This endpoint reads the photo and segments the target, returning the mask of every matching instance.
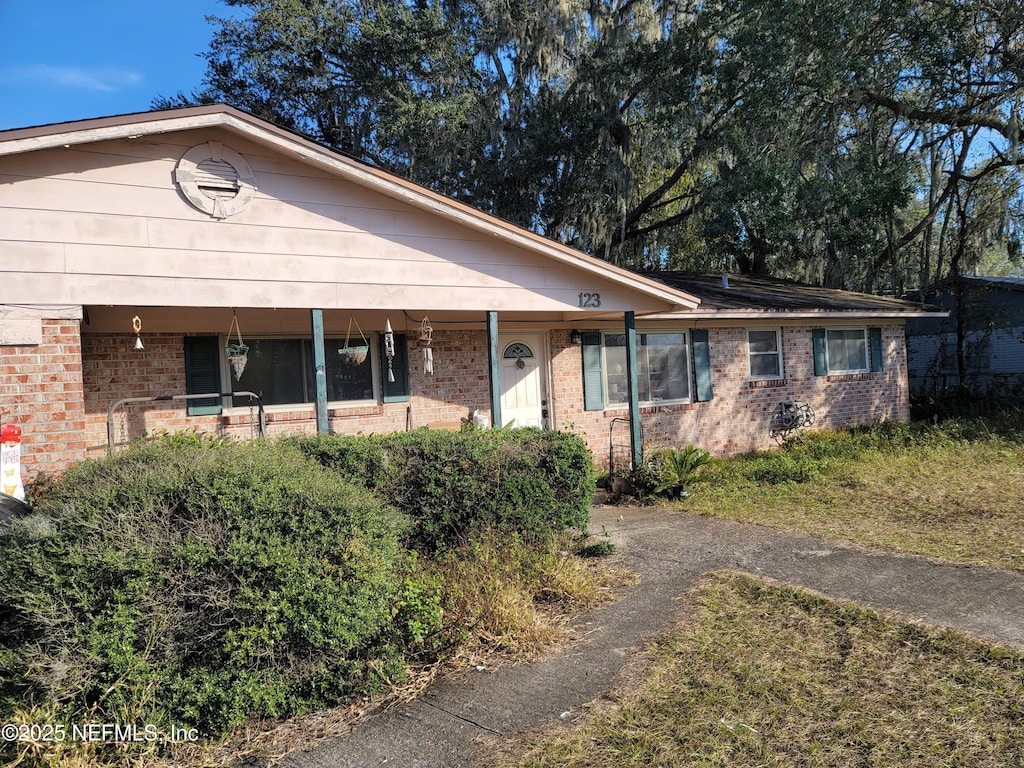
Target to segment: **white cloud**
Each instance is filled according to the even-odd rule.
[[[143,79],[143,75],[135,71],[108,67],[95,69],[38,64],[29,66],[0,68],[0,81],[23,84],[52,85],[91,91],[113,92],[139,85]]]

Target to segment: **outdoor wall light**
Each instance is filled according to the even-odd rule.
[[[570,336],[570,342],[575,345],[582,344],[582,333],[578,330],[572,330]]]

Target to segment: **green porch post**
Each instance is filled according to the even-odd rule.
[[[635,324],[635,313],[627,310],[624,314],[626,342],[627,379],[631,453],[632,467],[639,467],[643,460],[643,449],[640,418],[637,370],[637,344]]]
[[[323,309],[312,309],[311,313],[312,325],[312,341],[315,376],[317,434],[323,435],[329,432],[327,404],[327,389],[323,313]]]
[[[488,352],[490,393],[492,420],[492,426],[499,429],[502,425],[500,398],[501,394],[500,389],[500,361],[498,349],[498,324],[496,311],[488,311],[487,318]]]

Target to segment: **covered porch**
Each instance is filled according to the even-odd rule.
[[[636,342],[634,312],[588,313],[575,319],[549,313],[470,311],[300,309],[92,306],[85,306],[82,324],[82,370],[88,455],[99,455],[153,433],[192,430],[237,439],[298,433],[345,434],[403,431],[422,427],[456,429],[467,423],[559,429],[573,426],[572,411],[583,406],[582,328],[603,317],[603,325],[621,328],[627,341],[631,412],[639,407],[636,384]],[[248,349],[244,365],[237,374],[227,354],[241,343]],[[639,428],[630,447],[640,452]],[[353,348],[364,353],[362,359],[349,353]],[[257,393],[259,399],[234,393]]]

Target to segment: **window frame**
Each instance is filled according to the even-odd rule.
[[[846,375],[872,373],[871,344],[870,334],[867,326],[830,326],[824,328],[825,336],[825,352],[827,367],[829,375]],[[847,333],[851,331],[858,331],[862,334],[864,352],[863,361],[863,367],[851,369],[844,369],[834,368],[829,351],[829,334],[839,332]]]
[[[785,374],[783,347],[783,334],[781,327],[754,327],[745,329],[746,337],[748,372],[748,379],[756,381],[767,381],[784,380]],[[751,351],[750,334],[753,332],[774,332],[776,341],[776,349],[775,353],[767,352],[761,352],[755,353]],[[752,358],[755,354],[759,356],[775,356],[778,362],[778,374],[753,374]]]
[[[378,405],[382,403],[381,372],[381,363],[379,351],[381,333],[367,333],[371,368],[371,382],[373,397],[349,400],[329,400],[326,406],[330,409],[357,408]],[[304,342],[311,342],[311,337],[292,334],[280,334],[266,333],[253,335],[252,340],[291,340],[299,342],[303,359],[300,368],[303,374],[302,390],[306,392],[307,384],[305,377],[313,375],[313,357],[306,357]],[[234,377],[224,348],[226,336],[218,336],[219,352],[222,382],[228,382],[233,393],[239,382]],[[269,404],[264,404],[264,410],[270,412],[294,411],[298,409],[315,407],[315,400],[301,402]],[[236,406],[232,404],[233,398],[227,397],[227,404],[223,409],[224,415],[235,415],[248,412],[248,406]],[[344,339],[344,334],[332,334],[325,334],[325,341]]]
[[[636,329],[637,340],[638,368],[640,367],[639,355],[641,347],[640,338],[644,336],[673,335],[681,335],[683,340],[684,379],[687,393],[685,397],[659,400],[639,400],[640,407],[651,407],[695,403],[695,392],[693,354],[693,343],[689,329],[679,328],[665,328],[656,330]],[[611,336],[624,337],[624,332],[607,330],[601,332],[601,351],[602,387],[605,409],[617,409],[629,406],[628,397],[623,401],[612,401],[609,384],[610,368],[607,356],[607,338]],[[648,393],[652,389],[648,385]]]

